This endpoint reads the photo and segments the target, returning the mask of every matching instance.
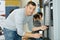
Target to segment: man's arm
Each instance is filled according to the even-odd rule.
[[[41,27],[36,27],[32,28],[32,31],[43,30],[43,31],[47,29],[49,27],[45,26],[39,26]]]
[[[26,32],[24,36],[26,38],[38,38],[42,37],[42,34],[37,33],[33,34],[30,32]]]
[[[34,27],[33,24],[33,16],[31,16],[28,23],[28,26],[31,31],[43,30],[46,30],[47,28],[47,26],[43,26],[43,25],[39,27]]]

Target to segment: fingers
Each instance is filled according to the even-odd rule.
[[[46,26],[41,26],[41,30],[45,30],[49,27]]]
[[[35,33],[33,37],[35,38],[39,38],[42,37],[42,34]]]

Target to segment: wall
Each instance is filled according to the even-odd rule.
[[[11,12],[11,11],[20,7],[21,7],[21,1],[19,0],[5,0],[5,4],[6,10],[6,17],[8,17],[8,16]]]
[[[22,7],[25,7],[28,1],[31,1],[29,0],[21,0],[22,4]]]
[[[60,10],[59,12],[60,8],[60,7],[59,3],[60,5],[60,0],[53,0],[53,6],[54,10],[53,11],[54,23],[54,33],[53,31],[54,35],[54,40],[60,40]]]
[[[20,0],[5,0],[5,5],[8,6],[20,6],[21,4]]]
[[[0,15],[3,14],[5,14],[5,1],[2,1],[0,0]]]

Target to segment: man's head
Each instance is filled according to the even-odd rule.
[[[26,6],[26,14],[28,15],[32,15],[35,10],[36,6],[36,4],[34,2],[30,1],[29,1]]]

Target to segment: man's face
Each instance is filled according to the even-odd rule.
[[[29,16],[32,15],[35,10],[36,6],[34,6],[30,4],[27,6],[26,7],[27,16],[28,14]]]

